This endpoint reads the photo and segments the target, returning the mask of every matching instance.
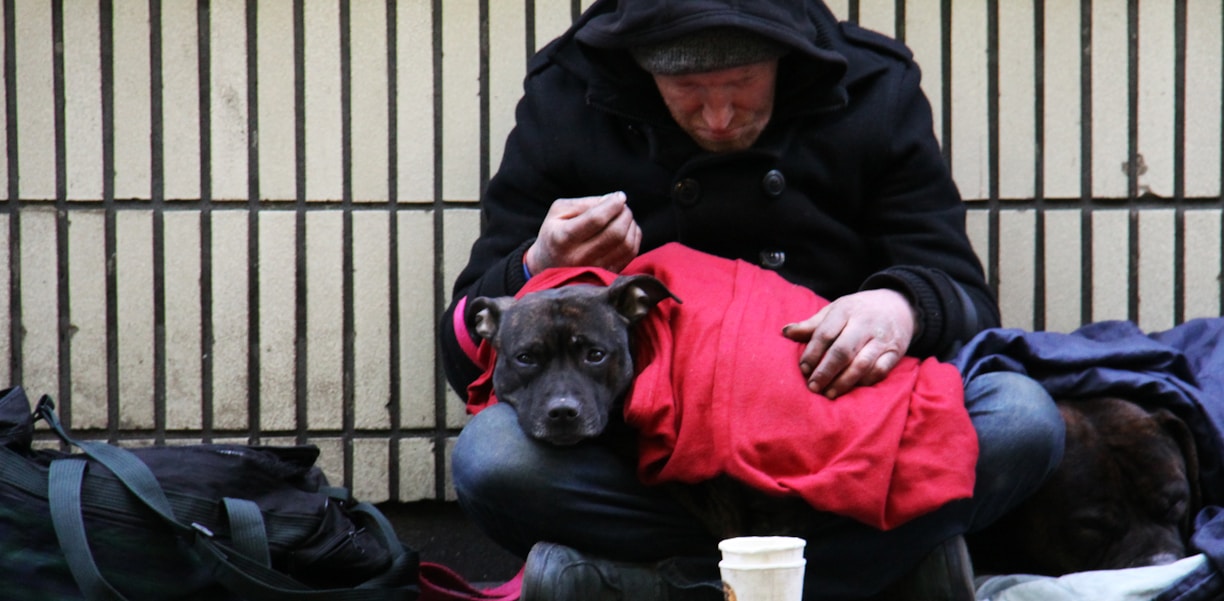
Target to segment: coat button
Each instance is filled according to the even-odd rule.
[[[775,270],[780,268],[785,264],[786,258],[785,252],[781,250],[771,250],[767,249],[760,252],[760,263],[764,268]]]
[[[786,186],[786,181],[782,172],[776,169],[772,169],[766,173],[762,181],[763,188],[766,194],[772,198],[779,198],[785,190]]]
[[[685,206],[691,206],[696,204],[700,197],[700,184],[694,179],[690,178],[686,178],[675,183],[673,187],[672,196],[674,200]]]

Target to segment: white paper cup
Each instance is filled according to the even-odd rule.
[[[719,564],[726,601],[801,601],[802,597],[805,562],[803,551],[806,541],[793,537],[740,537],[722,541],[719,545],[723,559]]]

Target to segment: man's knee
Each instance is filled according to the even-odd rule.
[[[1007,449],[1008,454],[1034,454],[1050,458],[1050,469],[1057,465],[1063,450],[1065,435],[1064,422],[1053,399],[1041,384],[1022,374],[1007,372],[993,372],[976,377],[966,385],[965,393],[967,406],[980,438],[988,443],[1001,445]]]
[[[539,475],[539,469],[531,460],[536,443],[525,436],[517,422],[517,415],[511,406],[503,404],[494,404],[473,417],[460,434],[452,454],[451,462],[452,478],[458,494],[462,497],[485,498],[513,492],[507,489],[519,486],[527,486],[526,482]]]
[[[1057,467],[1062,458],[1065,442],[1065,425],[1054,401],[1041,385],[1027,376],[1006,372],[995,372],[979,376],[966,385],[966,400],[979,440],[979,457],[975,490],[975,529],[993,521],[1034,492]]]

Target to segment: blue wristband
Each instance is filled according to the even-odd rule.
[[[522,264],[522,268],[525,279],[530,280],[532,275],[525,261]]]

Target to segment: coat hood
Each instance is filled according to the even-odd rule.
[[[579,42],[595,48],[615,50],[662,42],[700,30],[715,27],[735,27],[745,29],[774,40],[825,66],[826,73],[838,76],[846,70],[846,58],[832,49],[832,39],[836,36],[837,20],[822,2],[810,0],[600,0],[586,12],[589,19],[577,29],[575,37]]]
[[[739,27],[767,37],[794,50],[781,59],[774,120],[782,123],[795,115],[842,106],[846,103],[845,76],[851,75],[839,23],[830,10],[819,0],[596,0],[568,31],[535,56],[528,71],[534,73],[550,64],[558,65],[588,83],[587,101],[610,111],[660,125],[672,122],[649,74],[633,60],[628,49],[636,45],[655,43],[710,27]]]

